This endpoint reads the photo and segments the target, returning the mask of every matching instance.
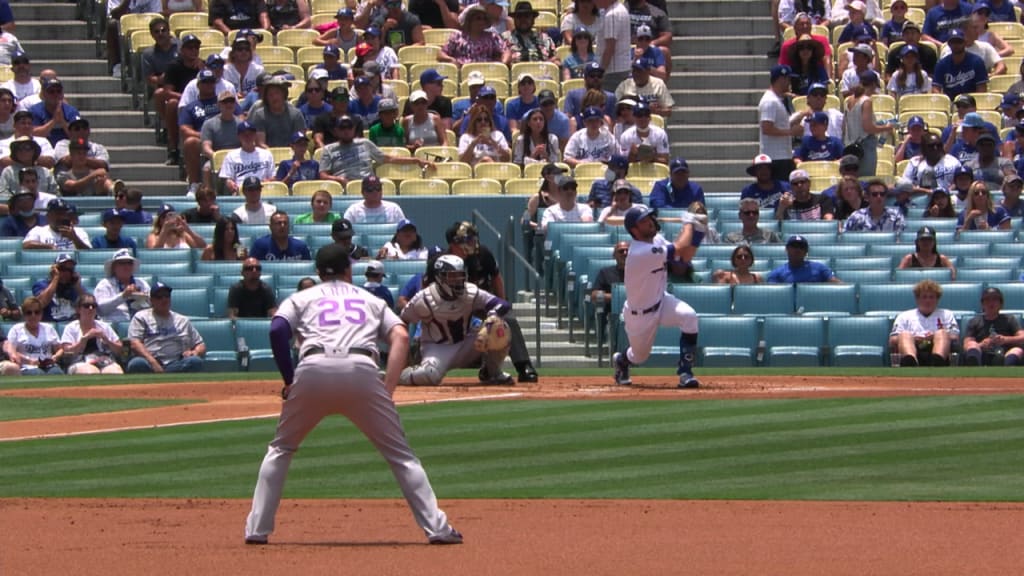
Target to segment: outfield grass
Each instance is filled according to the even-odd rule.
[[[1020,501],[1024,496],[1019,472],[1024,469],[1024,395],[987,395],[902,398],[648,401],[514,401],[417,405],[400,409],[410,440],[423,461],[441,498],[621,498]],[[0,497],[250,497],[258,467],[276,423],[273,419],[254,420],[0,444]],[[347,421],[334,416],[313,433],[296,457],[286,489],[286,497],[321,498],[392,498],[401,497],[386,465],[369,444]]]
[[[153,400],[131,399],[90,399],[68,398],[4,398],[0,406],[0,421],[7,421],[78,415],[82,414],[120,411],[183,404],[194,404],[202,400],[184,400],[167,399]]]

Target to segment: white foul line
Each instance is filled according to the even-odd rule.
[[[270,414],[179,422],[161,424],[141,425],[83,431],[56,433],[9,438],[0,438],[0,442],[10,442],[26,440],[57,438],[138,430],[166,428],[215,423],[274,418],[279,417],[280,412]],[[520,397],[523,393],[513,392],[514,393],[495,394],[466,397],[416,400],[401,402],[396,402],[396,406],[453,402],[487,400]]]

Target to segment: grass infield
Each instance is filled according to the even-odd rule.
[[[510,401],[403,406],[401,412],[411,443],[425,464],[440,498],[611,498],[1021,501],[1020,470],[1024,469],[1024,395],[989,395],[895,398],[651,401]],[[248,498],[276,420],[266,419],[0,444],[0,497],[147,497]],[[285,495],[294,498],[400,498],[389,470],[374,449],[346,420],[332,416],[312,434],[294,460]]]
[[[67,398],[4,398],[0,404],[0,421],[7,421],[33,419],[128,410],[183,404],[195,404],[196,400],[176,400],[172,399],[152,400],[130,399],[89,399]]]

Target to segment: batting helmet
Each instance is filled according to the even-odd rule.
[[[636,205],[627,210],[624,217],[624,227],[635,240],[636,237],[633,230],[642,220],[648,217],[656,217],[656,210],[644,205]],[[655,219],[656,227],[658,221]]]
[[[449,254],[445,254],[437,258],[434,264],[435,279],[442,297],[448,300],[452,300],[465,294],[466,273],[464,263],[461,257]]]

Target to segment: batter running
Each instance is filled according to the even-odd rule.
[[[683,226],[675,240],[671,243],[663,237],[653,209],[642,205],[629,208],[624,217],[624,226],[633,239],[626,257],[624,275],[626,301],[622,310],[625,331],[630,345],[625,353],[614,353],[613,358],[616,385],[632,385],[629,373],[630,365],[642,363],[649,357],[659,326],[674,326],[681,329],[679,345],[680,355],[677,371],[679,388],[698,388],[700,383],[692,374],[694,356],[697,348],[698,318],[693,308],[666,292],[668,272],[670,268],[681,273],[695,254],[706,229],[699,216],[687,212],[683,216]]]
[[[342,414],[354,423],[386,459],[411,509],[417,523],[425,532],[431,544],[460,544],[463,536],[448,524],[445,513],[438,508],[436,497],[421,463],[408,445],[392,396],[408,353],[408,333],[402,320],[382,301],[363,289],[351,284],[351,264],[346,250],[336,243],[318,250],[316,268],[323,283],[293,294],[280,305],[272,321],[270,336],[274,357],[285,384],[282,393],[284,400],[276,434],[262,463],[245,529],[245,543],[265,544],[274,527],[274,520],[292,457],[306,436],[329,414]],[[378,374],[376,341],[380,337],[391,345],[383,382]],[[293,332],[302,339],[298,367],[293,371],[290,342]]]

